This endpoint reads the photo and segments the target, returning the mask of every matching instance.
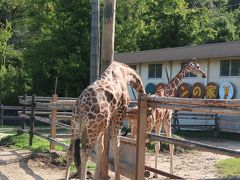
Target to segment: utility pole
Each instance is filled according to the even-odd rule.
[[[100,27],[99,23],[100,15],[100,9],[99,0],[93,0],[92,5],[92,11],[91,30],[91,43],[90,62],[90,84],[94,82],[99,76],[100,64]]]
[[[101,53],[101,73],[103,73],[111,63],[113,61],[114,53],[114,49],[115,29],[115,18],[116,4],[116,0],[105,0],[104,3],[104,9],[103,14],[104,12],[103,23],[103,27]],[[110,136],[109,129],[111,128],[107,127],[104,133],[104,150],[102,156],[101,155],[100,179],[109,179],[108,172],[109,152],[109,148]]]

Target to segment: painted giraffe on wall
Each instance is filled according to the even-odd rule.
[[[190,72],[203,78],[207,78],[204,72],[200,69],[200,67],[195,58],[186,64],[184,66],[176,76],[167,84],[162,86],[158,86],[156,90],[155,95],[163,97],[171,97],[175,96],[175,92],[180,84],[185,75]],[[161,129],[163,125],[165,130],[167,137],[171,137],[172,136],[171,132],[171,128],[172,110],[168,109],[156,108],[152,110],[151,114],[147,119],[147,133],[150,133],[155,126],[155,133],[159,135],[160,135]],[[126,119],[129,119],[131,128],[132,136],[135,138],[137,131],[137,116],[134,117],[134,115],[127,114]],[[170,172],[172,175],[173,171],[173,157],[174,147],[171,143],[170,146]],[[157,168],[157,160],[160,148],[160,142],[157,142],[155,146],[155,168]],[[155,173],[155,177],[157,176]]]
[[[99,79],[85,89],[81,94],[75,104],[75,118],[73,122],[74,129],[72,131],[71,145],[68,152],[68,158],[66,176],[67,180],[69,177],[69,169],[70,165],[73,160],[74,146],[76,139],[81,138],[82,146],[80,150],[80,161],[81,167],[79,171],[81,174],[81,179],[86,180],[86,166],[90,153],[96,144],[96,167],[94,179],[98,180],[100,173],[100,159],[103,148],[103,131],[109,126],[111,126],[111,139],[113,147],[115,174],[115,179],[120,180],[119,167],[119,129],[120,129],[128,107],[130,100],[128,93],[127,86],[129,83],[139,93],[145,93],[141,79],[133,69],[124,64],[114,61],[106,70]]]

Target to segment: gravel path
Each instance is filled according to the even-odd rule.
[[[57,180],[64,179],[65,170],[63,169],[48,166],[40,161],[33,160],[28,158],[31,152],[24,150],[14,150],[10,148],[4,147],[0,147],[0,180]],[[174,156],[174,171],[176,175],[183,177],[187,179],[200,179],[219,178],[220,176],[218,170],[214,166],[214,162],[221,159],[230,158],[227,156],[219,155],[211,153],[205,152],[196,151],[192,151],[189,153],[184,153],[178,154]],[[213,140],[209,139],[205,140],[197,140],[200,142],[210,143],[214,142],[214,145],[231,148],[240,151],[240,141]],[[168,154],[160,154],[158,163],[159,165],[159,169],[164,171],[169,172],[169,158]],[[146,163],[151,166],[154,167],[154,158],[152,154],[148,154],[146,158]],[[166,179],[166,178],[159,176],[158,180],[159,179]],[[124,180],[128,178],[126,178],[120,178]]]
[[[31,153],[31,152],[23,150],[13,150],[8,148],[2,147],[0,147],[0,179],[3,180],[58,180],[63,179],[64,175],[64,170],[52,169],[46,166],[40,162],[32,160],[27,158]]]

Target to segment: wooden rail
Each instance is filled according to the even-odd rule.
[[[10,115],[6,115],[3,113],[7,110],[8,111],[17,111],[22,110],[22,107],[20,106],[6,106],[2,104],[0,104],[0,123],[1,127],[3,127],[4,121],[5,120],[14,119],[16,119],[20,118],[18,116]]]
[[[225,148],[214,146],[208,145],[201,143],[196,142],[187,140],[176,139],[174,138],[170,138],[163,136],[159,136],[155,134],[148,134],[148,138],[152,140],[154,140],[168,143],[188,147],[202,151],[205,151],[219,154],[224,155],[235,157],[240,157],[240,152]]]

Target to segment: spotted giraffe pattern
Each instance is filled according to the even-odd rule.
[[[103,132],[109,125],[111,128],[111,139],[113,147],[115,174],[115,179],[120,180],[119,167],[119,137],[118,133],[121,127],[123,118],[125,117],[126,111],[130,101],[127,88],[128,84],[132,85],[135,90],[139,93],[145,93],[142,82],[140,78],[135,71],[128,66],[124,64],[114,61],[106,70],[99,79],[85,89],[81,94],[75,104],[75,116],[73,122],[73,129],[70,148],[68,152],[68,158],[66,176],[67,180],[69,177],[69,169],[70,165],[73,160],[74,148],[74,143],[77,138],[81,138],[82,146],[80,150],[81,164],[79,171],[81,175],[81,179],[86,179],[86,167],[89,156],[95,145],[96,147],[96,167],[94,179],[99,179],[100,171],[100,159],[103,148]]]
[[[185,75],[190,72],[203,78],[207,78],[204,72],[200,69],[200,67],[195,58],[192,59],[192,60],[183,66],[183,67],[177,75],[167,84],[162,86],[158,86],[158,88],[156,91],[155,95],[162,97],[174,97],[177,89]],[[155,126],[155,133],[159,135],[160,135],[161,129],[163,125],[165,130],[167,137],[171,137],[172,136],[171,132],[171,128],[172,110],[169,109],[155,108],[147,118],[147,128],[145,132],[150,133]],[[137,132],[137,116],[133,117],[134,116],[127,115],[127,119],[129,117],[132,135],[134,137],[135,137]],[[170,144],[170,173],[173,174],[173,156],[174,146]],[[160,148],[160,142],[157,142],[155,146],[155,167],[157,170],[157,161],[158,155]],[[156,178],[157,174],[155,174]]]

